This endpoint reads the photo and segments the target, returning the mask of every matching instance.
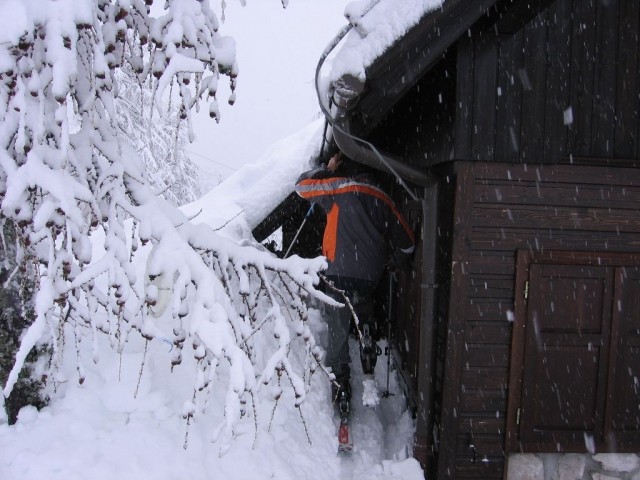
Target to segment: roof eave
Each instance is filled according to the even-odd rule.
[[[365,91],[353,113],[357,110],[366,119],[368,127],[377,124],[407,91],[411,89],[416,83],[441,57],[445,51],[463,35],[495,4],[498,0],[449,0],[444,3],[442,7],[425,15],[421,21],[396,42],[366,70],[367,85]]]

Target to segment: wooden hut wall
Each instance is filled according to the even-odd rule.
[[[449,158],[452,150],[454,132],[456,85],[455,79],[456,59],[454,53],[446,52],[441,60],[427,75],[417,82],[416,86],[392,108],[385,120],[370,134],[378,147],[397,155],[404,161],[418,167],[439,163]]]
[[[512,32],[496,18],[478,23],[457,45],[457,86],[455,140],[453,157],[457,159],[538,163],[555,163],[565,156],[609,158],[639,158],[638,138],[639,72],[638,36],[640,13],[640,3],[635,0],[615,0],[604,2],[589,0],[557,0],[517,31]]]
[[[566,165],[513,165],[484,162],[458,162],[453,234],[451,290],[445,358],[445,371],[437,478],[502,478],[505,459],[505,440],[510,351],[514,308],[517,251],[539,252],[553,250],[638,253],[640,243],[640,169]]]

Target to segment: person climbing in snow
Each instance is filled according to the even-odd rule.
[[[334,145],[329,162],[302,174],[296,182],[295,190],[303,198],[320,205],[327,214],[322,251],[328,262],[326,277],[336,288],[345,292],[362,324],[364,340],[360,346],[360,355],[365,375],[372,375],[376,363],[377,347],[368,335],[369,327],[367,323],[373,320],[373,293],[386,267],[394,272],[410,258],[414,250],[414,235],[407,222],[390,197],[375,184],[371,173],[363,173],[356,163],[346,157]],[[338,405],[342,415],[345,407],[348,411],[351,394],[348,340],[350,329],[351,313],[349,308],[329,307],[327,320],[329,337],[326,362],[336,377],[336,382],[332,383],[333,401],[339,400]],[[332,288],[328,288],[326,293],[340,303],[344,303],[344,297]]]

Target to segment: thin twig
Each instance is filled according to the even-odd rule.
[[[312,443],[308,429],[306,421],[304,417],[301,409],[301,405],[298,405],[297,408],[299,412],[301,419],[305,432],[309,445],[312,445]]]
[[[350,300],[346,294],[344,290],[338,289],[328,278],[321,274],[318,275],[325,283],[328,286],[334,291],[340,294],[344,299],[346,304],[349,308],[351,312],[354,323],[358,336],[359,342],[363,345],[364,339],[359,327],[359,320],[352,304]]]
[[[217,228],[213,229],[213,231],[218,231],[225,227],[226,226],[237,217],[245,211],[242,209],[233,217],[226,222],[221,226]]]
[[[138,380],[134,394],[134,398],[137,398],[141,381],[147,353],[149,340],[147,338],[145,341],[145,346],[142,360],[139,373]]]
[[[279,373],[278,376],[278,386],[279,392],[276,396],[275,399],[274,408],[273,406],[271,417],[268,428],[268,431],[271,431],[272,424],[274,419],[279,400],[282,394],[281,377]]]

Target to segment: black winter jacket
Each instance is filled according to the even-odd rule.
[[[297,181],[295,189],[300,196],[321,206],[327,214],[327,221],[323,241],[323,252],[329,263],[327,275],[343,276],[377,282],[380,278],[387,263],[391,263],[391,267],[397,267],[414,252],[414,235],[407,222],[389,196],[373,183],[368,175],[362,175],[351,178],[338,176],[324,167],[319,167],[301,175]]]

